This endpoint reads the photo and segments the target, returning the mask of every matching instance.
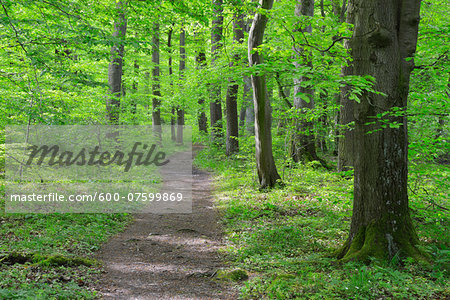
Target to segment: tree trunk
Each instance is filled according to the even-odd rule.
[[[314,124],[310,121],[300,120],[296,127],[296,133],[294,133],[293,140],[291,146],[291,157],[296,162],[302,161],[307,162],[316,160],[321,162],[325,166],[326,166],[325,162],[317,156],[314,134]],[[311,79],[307,76],[300,76],[300,78],[294,78],[294,107],[301,113],[306,113],[314,108],[314,90],[311,88],[302,86],[302,83]],[[312,17],[314,14],[314,0],[298,0],[295,10],[295,16],[308,16]],[[309,52],[301,46],[294,46],[294,52],[296,53],[297,59],[303,58],[309,68],[312,69],[312,64]],[[311,26],[307,26],[306,28],[300,29],[304,32],[311,32],[312,30]],[[301,67],[300,62],[296,60],[293,65],[297,68]],[[300,95],[301,93],[310,100],[305,101]]]
[[[355,171],[353,211],[349,237],[346,243],[337,256],[346,260],[366,260],[370,257],[389,260],[397,254],[401,257],[409,256],[420,260],[427,259],[417,247],[419,242],[409,214],[407,187],[407,125],[405,116],[387,116],[387,121],[402,124],[398,129],[382,126],[383,122],[378,122],[376,116],[395,107],[399,107],[406,111],[410,74],[414,65],[412,58],[416,48],[419,20],[420,0],[349,0],[348,20],[354,20],[354,32],[350,44],[352,51],[353,75],[371,75],[376,79],[375,90],[383,93],[387,96],[364,92],[360,98],[360,103],[354,103],[355,130],[354,135],[354,146],[355,152],[354,167]]]
[[[271,107],[269,102],[265,76],[263,75],[251,75],[251,79],[253,90],[253,96],[255,112],[255,131],[256,153],[256,161],[260,187],[263,188],[272,187],[281,179],[277,171],[272,152],[271,119]],[[252,50],[257,48],[262,44],[264,33],[268,19],[267,14],[257,13],[254,19],[249,33],[248,48],[248,57],[250,67],[262,64],[263,60],[259,51]],[[270,10],[273,4],[273,0],[260,0],[261,9]]]
[[[341,90],[339,102],[340,105],[338,125],[339,134],[340,134],[338,142],[338,156],[337,167],[338,171],[345,171],[350,169],[354,164],[354,145],[355,141],[354,132],[354,117],[353,113],[354,107],[354,100],[349,100],[349,94],[351,91],[351,86],[345,85]],[[347,60],[347,66],[342,67],[342,76],[348,76],[353,74],[353,68],[351,62]],[[348,14],[347,22],[354,24],[354,14]],[[351,51],[350,43],[347,39],[344,43],[345,48],[349,51]]]
[[[252,85],[251,78],[247,76],[244,76],[244,80],[243,97],[244,101],[247,103],[245,115],[246,125],[246,129],[248,133],[248,134],[253,135],[255,134],[255,118],[254,105],[252,97]]]
[[[160,59],[159,46],[160,42],[159,37],[159,23],[155,23],[153,27],[152,50],[152,61],[153,65],[152,74],[153,78],[152,91],[153,95],[152,104],[152,121],[153,129],[154,133],[159,140],[161,140],[161,124],[160,107],[161,103],[160,98],[161,97],[160,86],[159,79],[160,81]]]
[[[205,100],[203,95],[200,95],[199,99],[198,100],[199,108],[200,110],[198,114],[198,121],[199,131],[202,132],[207,133],[207,118],[204,109],[204,104]],[[197,69],[202,70],[206,65],[206,54],[203,49],[202,47],[197,53],[196,57]],[[197,40],[197,43],[201,43],[203,41]]]
[[[186,65],[185,42],[185,29],[182,27],[180,31],[180,41],[179,39],[180,52],[179,73],[181,85],[184,77],[184,70],[186,69]],[[183,144],[183,137],[184,115],[184,109],[183,105],[179,105],[177,108],[177,136],[176,140],[178,144]]]
[[[171,41],[172,39],[173,29],[171,26],[168,32],[168,38],[167,43],[169,56],[168,59],[169,77],[172,77],[173,72],[172,63],[172,46]],[[176,141],[176,127],[175,129],[176,122],[175,113],[175,109],[174,105],[172,105],[171,112],[171,139],[172,141]],[[173,91],[173,82],[171,78],[170,83],[171,88]]]
[[[133,115],[133,119],[135,119],[135,115],[137,111],[137,102],[138,84],[136,80],[133,80],[132,88],[133,94],[131,105],[131,114]],[[136,78],[139,76],[139,65],[137,61],[135,59],[134,64],[134,74]]]
[[[348,86],[344,86],[341,91],[340,102],[339,123],[338,125],[340,134],[338,148],[338,163],[337,165],[338,171],[345,171],[354,166],[354,145],[355,141],[353,124],[354,120],[354,116],[353,112],[354,108],[354,100],[349,100],[349,93],[352,88]],[[353,74],[352,66],[350,65],[342,68],[343,76],[347,76]],[[350,43],[345,42],[346,49]]]
[[[239,131],[238,123],[237,100],[239,86],[234,79],[230,79],[226,97],[226,116],[227,120],[226,143],[226,151],[227,157],[239,151],[238,136],[238,129]],[[234,16],[233,28],[234,36],[233,38],[235,43],[243,44],[244,39],[244,26],[245,26],[243,14],[237,12]],[[230,68],[241,63],[241,56],[237,53],[234,54],[231,62],[230,63]]]
[[[114,30],[113,37],[118,38],[120,42],[113,44],[111,51],[111,61],[109,65],[108,72],[109,96],[106,103],[107,117],[110,124],[119,124],[120,108],[120,98],[123,93],[122,77],[123,71],[124,41],[126,33],[127,25],[126,13],[125,12],[126,2],[118,1],[116,4],[116,8],[118,12],[118,19],[114,23]]]
[[[213,0],[213,10],[214,16],[212,21],[211,42],[211,53],[212,57],[211,64],[213,67],[217,59],[219,50],[222,46],[223,30],[223,0]],[[219,83],[211,85],[210,117],[212,140],[216,141],[218,137],[222,136],[221,129],[222,131],[222,118],[221,97],[221,93],[220,84]]]

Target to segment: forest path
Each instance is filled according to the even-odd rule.
[[[217,281],[212,278],[217,269],[224,267],[224,263],[218,250],[224,246],[221,229],[217,222],[219,218],[212,199],[210,174],[194,167],[192,171],[192,193],[193,205],[191,214],[136,214],[134,222],[123,232],[113,238],[101,248],[96,258],[103,262],[104,272],[100,277],[96,288],[104,299],[237,299],[237,291],[230,285],[222,281]],[[166,183],[163,173],[163,190]]]

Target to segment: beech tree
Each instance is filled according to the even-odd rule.
[[[182,81],[184,77],[184,72],[186,68],[186,59],[185,38],[186,32],[183,26],[180,31],[179,46],[180,51],[179,70],[180,84],[183,84]],[[183,144],[183,137],[184,115],[184,104],[180,104],[177,108],[177,134],[176,139],[177,143],[182,144]]]
[[[425,258],[417,247],[419,242],[410,217],[407,188],[407,153],[408,139],[405,114],[388,114],[397,107],[404,112],[407,106],[410,74],[414,66],[413,56],[416,49],[421,0],[349,0],[347,21],[354,23],[353,36],[349,44],[353,61],[352,66],[352,75],[371,75],[376,79],[375,90],[383,94],[363,92],[358,103],[354,103],[355,133],[355,151],[354,166],[355,170],[353,212],[349,236],[338,256],[344,260],[357,259],[365,260],[369,257],[391,258],[398,254],[402,256],[409,256],[419,259]],[[376,117],[383,113],[391,125],[387,126]]]
[[[117,18],[114,22],[114,30],[113,37],[118,38],[119,42],[114,44],[111,49],[111,59],[108,70],[108,76],[109,94],[106,105],[107,117],[108,121],[112,124],[118,124],[120,112],[120,98],[123,93],[123,84],[122,79],[123,71],[124,41],[127,29],[126,8],[126,2],[120,1],[116,2]]]
[[[319,161],[325,166],[327,166],[325,162],[317,156],[314,133],[314,124],[310,121],[302,119],[296,125],[296,131],[293,137],[291,151],[291,157],[296,162],[302,161],[307,162],[315,160]],[[306,74],[294,79],[294,98],[293,105],[300,113],[305,114],[313,109],[314,109],[314,90],[308,82],[312,79]],[[303,64],[297,60],[301,59],[302,59],[303,63],[312,69],[311,53],[304,46],[294,45],[294,51],[297,59],[294,62],[295,67],[298,68]],[[314,0],[298,0],[295,10],[295,16],[303,16],[312,17],[314,14]],[[313,27],[307,26],[304,28],[299,28],[298,30],[311,33]]]
[[[160,108],[161,102],[160,97],[161,99],[160,82],[159,84],[160,76],[160,53],[159,48],[160,44],[159,33],[159,23],[156,22],[153,27],[152,50],[152,59],[153,67],[152,71],[153,79],[152,77],[153,82],[152,89],[153,94],[152,105],[152,120],[153,130],[158,137],[161,138],[161,117]]]
[[[212,22],[211,35],[211,65],[214,66],[215,62],[218,58],[220,48],[222,47],[223,31],[223,0],[213,0],[213,12],[214,14]],[[220,136],[222,127],[222,115],[221,96],[221,92],[220,85],[214,83],[211,87],[210,117],[211,131],[213,140],[215,140],[217,136]]]
[[[260,188],[272,187],[281,179],[277,171],[272,150],[272,137],[271,132],[272,112],[267,89],[265,75],[252,73],[251,79],[253,90],[253,96],[255,115],[255,132],[256,154],[256,162]],[[268,19],[266,12],[258,12],[255,16],[249,33],[248,44],[248,58],[250,67],[256,67],[264,62],[261,54],[257,48],[262,44],[265,30]],[[268,11],[272,8],[273,0],[260,0],[261,9]]]
[[[230,79],[229,84],[227,91],[226,98],[226,117],[227,121],[226,140],[226,154],[229,155],[238,152],[239,147],[238,140],[238,130],[239,132],[238,122],[237,101],[239,85],[234,79]],[[236,12],[234,16],[233,27],[233,39],[235,43],[243,44],[244,39],[244,26],[245,26],[243,13]],[[241,63],[240,55],[237,53],[234,54],[230,63],[230,67]]]
[[[205,99],[203,95],[200,95],[198,101],[200,111],[198,113],[198,118],[197,116],[198,121],[199,131],[202,132],[207,133],[207,119],[203,106],[205,102]],[[203,41],[197,37],[196,40],[200,47],[197,51],[195,59],[196,61],[196,68],[199,70],[203,70],[205,67],[207,63],[206,62],[206,54],[204,50],[203,45],[200,45]],[[198,36],[198,33],[194,34]]]

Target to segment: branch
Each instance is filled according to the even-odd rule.
[[[448,51],[449,50],[447,50],[436,59],[436,61],[431,64],[427,65],[422,65],[414,66],[414,69],[426,69],[435,66],[441,59],[445,57],[445,60],[448,60],[448,54],[447,56]]]
[[[12,23],[11,18],[10,18],[6,8],[2,0],[0,0],[1,5],[5,13],[6,17],[7,17],[11,27],[13,30],[15,34],[17,41],[21,47],[24,51],[26,53],[28,53],[24,46],[21,42],[19,38],[19,36],[18,32]]]
[[[288,98],[285,94],[283,90],[283,88],[281,84],[279,76],[279,72],[276,72],[275,77],[278,87],[280,94],[288,107],[290,108],[294,107],[293,106],[288,99]]]

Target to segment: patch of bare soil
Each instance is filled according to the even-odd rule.
[[[232,283],[227,283],[213,278],[216,271],[224,266],[222,255],[218,252],[223,246],[221,229],[218,223],[218,215],[214,207],[211,192],[211,181],[209,173],[193,168],[193,186],[192,190],[193,212],[189,214],[136,214],[134,222],[122,233],[111,239],[98,253],[96,258],[103,262],[104,272],[100,277],[95,289],[100,292],[104,299],[236,299],[238,294]]]

